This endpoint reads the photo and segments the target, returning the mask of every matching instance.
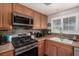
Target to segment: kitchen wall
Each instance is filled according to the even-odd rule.
[[[33,32],[38,32],[40,30],[38,30],[26,29],[21,28],[19,29],[14,29],[12,30],[12,34],[24,33]]]
[[[77,7],[66,10],[53,14],[48,16],[48,23],[52,22],[51,21],[50,22],[51,18],[61,17],[70,15],[79,14],[79,6],[77,6]],[[50,27],[47,28],[50,29]],[[52,12],[53,12],[53,11],[52,10]]]

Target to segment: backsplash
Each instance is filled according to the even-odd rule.
[[[12,34],[23,33],[34,32],[40,31],[38,30],[27,29],[13,29],[12,32]]]

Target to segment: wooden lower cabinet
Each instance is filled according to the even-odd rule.
[[[48,56],[56,56],[57,54],[57,47],[51,44],[52,43],[46,40],[46,44],[44,45],[46,45],[45,54]]]
[[[42,41],[38,41],[38,56],[43,56],[45,53],[45,41],[43,39]]]
[[[48,44],[48,46],[50,47],[46,48],[46,53],[45,54],[49,56],[56,56],[57,54],[57,47],[56,47],[52,45]]]
[[[71,46],[59,43],[48,40],[46,40],[46,42],[45,46],[46,44],[45,53],[47,56],[73,56],[73,51],[74,53],[73,48],[72,46]]]
[[[73,56],[73,49],[69,48],[68,49],[64,48],[58,48],[58,56]]]
[[[0,52],[0,56],[14,56],[14,51],[12,50],[13,51],[9,51],[1,53]]]

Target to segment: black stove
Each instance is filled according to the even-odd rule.
[[[19,35],[15,37],[12,37],[12,43],[15,49],[15,55],[18,55],[23,53],[27,51],[37,47],[37,40],[31,38],[31,36],[23,35]]]
[[[31,44],[37,42],[37,40],[33,39],[32,40],[30,36],[24,36],[22,37],[16,37],[12,38],[12,43],[15,48],[19,48],[23,46]]]

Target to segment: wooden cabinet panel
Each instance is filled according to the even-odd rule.
[[[73,48],[69,47],[71,48],[61,48],[64,46],[58,48],[58,56],[73,56]]]
[[[46,42],[46,47],[45,54],[49,56],[57,56],[57,47],[51,44],[51,42],[47,41]]]
[[[3,6],[3,13],[2,11],[3,15],[3,27],[7,29],[12,29],[12,21],[11,17],[12,9],[12,4],[8,3],[4,3]],[[5,10],[5,8],[6,8],[6,9]]]
[[[7,29],[12,29],[11,20],[11,16],[12,8],[12,4],[8,3],[0,3],[0,26],[1,28],[0,29],[4,30]]]
[[[60,43],[54,42],[55,41],[46,40],[46,48],[45,52],[47,52],[45,54],[49,56],[73,56],[73,51],[74,53],[73,48],[74,47]]]
[[[14,56],[14,51],[8,51],[6,52],[0,53],[0,56]]]
[[[2,26],[2,3],[0,3],[0,30]]]
[[[23,5],[16,3],[14,3],[13,6],[13,10],[14,12],[18,12],[24,14],[24,10],[25,10],[23,6]]]
[[[34,22],[33,29],[41,29],[40,25],[41,23],[40,24],[41,20],[40,22],[41,17],[41,14],[37,12],[34,12]]]
[[[33,17],[33,13],[34,14],[32,9],[29,8],[23,5],[16,3],[14,4],[13,5],[13,11],[18,12],[22,14],[27,15]]]
[[[31,16],[33,18],[34,17],[34,13],[32,9],[25,7],[25,9],[24,7],[25,11],[23,11],[25,15]]]
[[[41,15],[41,29],[47,29],[47,16],[43,15]]]
[[[45,53],[45,47],[44,43],[45,45],[44,41],[45,40],[38,42],[38,54],[39,56],[43,56]]]

